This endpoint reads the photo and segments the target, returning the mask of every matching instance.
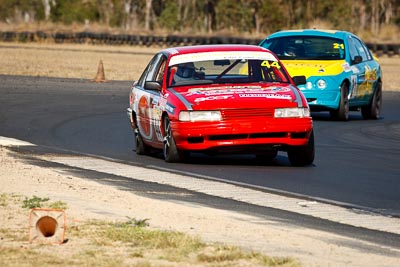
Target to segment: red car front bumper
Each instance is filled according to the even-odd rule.
[[[243,150],[249,150],[249,148],[257,149],[263,147],[268,148],[275,148],[291,146],[302,146],[307,144],[313,126],[311,118],[279,118],[281,119],[255,120],[241,120],[225,122],[224,121],[216,122],[171,122],[172,131],[178,149],[183,150],[200,150],[221,149],[231,147],[239,149],[243,146]]]

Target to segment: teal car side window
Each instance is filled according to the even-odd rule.
[[[352,61],[357,55],[362,57],[362,61],[364,62],[365,61],[372,60],[372,57],[369,51],[361,41],[355,38],[353,38],[349,37],[350,53]]]

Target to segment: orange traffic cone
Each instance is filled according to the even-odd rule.
[[[35,208],[31,210],[29,222],[29,242],[36,242],[48,244],[60,244],[64,242],[65,231],[66,227],[66,222],[65,213],[63,210],[55,209],[49,209]]]
[[[98,82],[104,82],[106,81],[105,76],[103,64],[102,60],[101,59],[98,65],[97,75],[96,76],[94,80],[91,81]]]

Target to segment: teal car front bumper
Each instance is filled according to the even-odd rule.
[[[340,101],[340,84],[335,80],[341,80],[336,76],[334,77],[324,76],[313,77],[309,77],[306,84],[298,86],[299,88],[305,96],[311,109],[315,111],[329,110],[333,110],[338,109]]]

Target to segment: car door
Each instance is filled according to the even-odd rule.
[[[378,67],[372,56],[370,52],[361,41],[353,36],[350,36],[348,39],[350,58],[352,74],[350,80],[351,80],[350,91],[350,105],[358,105],[368,103],[373,94],[374,86],[377,80],[377,75]]]
[[[164,55],[160,53],[155,56],[150,62],[143,73],[141,77],[135,86],[135,107],[137,122],[140,133],[146,142],[151,144],[156,147],[162,146],[161,119],[162,112],[159,107],[159,101],[161,92],[161,88],[166,59]],[[146,82],[158,82],[160,86],[160,90],[155,89],[146,85]]]

